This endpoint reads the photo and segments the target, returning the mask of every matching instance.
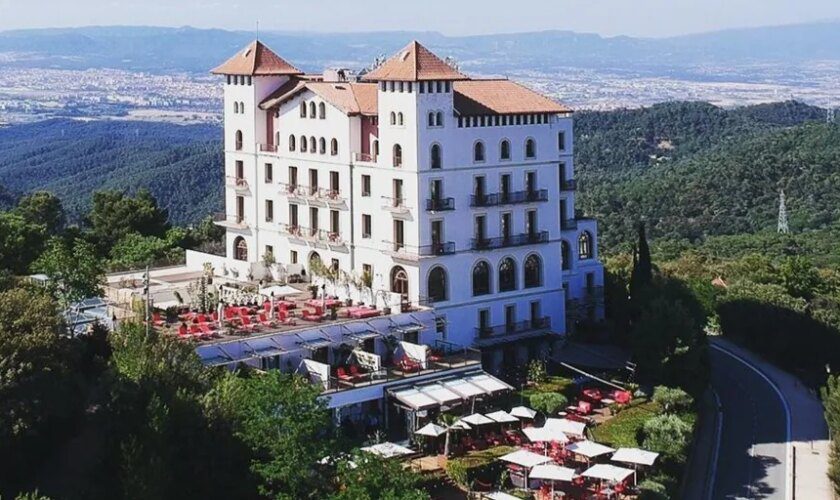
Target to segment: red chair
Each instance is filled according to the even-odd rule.
[[[350,375],[355,379],[361,379],[365,377],[365,373],[361,372],[357,366],[355,365],[350,365],[349,369],[350,371]]]
[[[215,334],[212,328],[207,324],[205,323],[201,323],[203,324],[198,325],[201,333],[200,336],[202,338],[212,338]]]
[[[178,329],[178,333],[179,337],[187,338],[190,336],[188,330],[188,328],[186,324],[182,323]]]
[[[348,382],[352,382],[352,377],[346,373],[344,367],[338,367],[337,370],[337,378],[342,381]]]
[[[258,316],[259,321],[262,325],[267,326],[274,326],[274,322],[270,320],[267,318],[265,313],[260,313]]]
[[[161,317],[160,313],[158,312],[153,312],[152,317],[154,326],[162,326],[166,323],[165,322]]]
[[[202,333],[198,325],[190,325],[189,329],[189,333],[191,337],[197,338],[198,337],[202,337]]]
[[[404,372],[414,372],[420,370],[420,364],[416,361],[406,356],[405,356],[399,360],[398,363],[399,368]]]
[[[317,307],[315,312],[311,312],[308,310],[302,310],[301,318],[307,321],[320,322],[322,321],[322,316],[317,313]]]
[[[249,316],[241,316],[242,328],[247,331],[252,331],[256,329],[256,325],[252,323]]]

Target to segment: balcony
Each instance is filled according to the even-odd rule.
[[[260,152],[274,153],[278,152],[278,145],[275,144],[259,143],[258,148]]]
[[[377,155],[366,153],[354,153],[353,157],[355,163],[377,163]]]
[[[561,219],[561,229],[564,230],[573,230],[577,229],[578,225],[578,223],[577,219]]]
[[[529,203],[544,202],[548,201],[548,192],[545,188],[541,190],[521,191],[506,193],[497,193],[478,195],[471,195],[470,207],[485,207]]]
[[[242,230],[248,228],[248,224],[245,220],[244,216],[240,215],[231,215],[224,213],[215,213],[213,219],[215,224],[222,227]]]
[[[568,179],[570,180],[562,180],[560,184],[561,191],[575,191],[576,189],[576,180],[572,179]]]
[[[410,214],[411,208],[406,205],[406,199],[403,197],[388,197],[382,196],[382,203],[383,201],[382,209],[390,212],[395,215],[405,215]]]
[[[548,332],[551,327],[551,318],[546,316],[502,325],[481,327],[475,328],[475,343],[481,345],[486,345],[503,342],[519,340],[532,336],[542,335]]]
[[[339,206],[345,204],[345,199],[343,198],[340,190],[332,189],[327,189],[307,186],[299,184],[280,183],[280,187],[281,193],[286,195],[290,198],[319,203],[327,203],[331,205]]]
[[[394,259],[409,262],[415,262],[423,258],[450,255],[455,253],[455,243],[451,241],[434,243],[430,245],[420,246],[408,246],[399,242],[384,241],[383,243],[387,246],[385,253]]]
[[[283,232],[293,238],[309,242],[326,244],[330,246],[341,247],[347,245],[340,233],[316,228],[310,228],[292,224],[283,224],[282,227]]]
[[[249,192],[249,185],[246,179],[241,177],[233,176],[226,176],[226,183],[227,187],[233,188],[236,192],[241,193]]]
[[[547,243],[549,239],[548,235],[548,231],[539,231],[541,232],[525,233],[516,235],[504,236],[493,238],[475,238],[471,240],[471,248],[474,250],[488,250],[527,245]]]
[[[455,203],[454,198],[432,198],[426,200],[426,211],[438,212],[439,211],[450,211],[455,209]]]

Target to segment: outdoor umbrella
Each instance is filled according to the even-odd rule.
[[[565,443],[569,441],[568,437],[561,431],[557,429],[544,427],[536,428],[524,428],[522,431],[531,442],[554,442]]]
[[[415,431],[415,434],[431,437],[437,437],[446,433],[446,428],[443,427],[434,423],[430,423]]]
[[[620,448],[612,455],[611,460],[617,462],[630,463],[636,465],[644,465],[649,466],[653,464],[659,455],[658,453],[636,448]]]
[[[513,408],[510,412],[512,416],[520,418],[533,419],[536,417],[537,413],[536,411],[527,407],[523,406],[518,406]]]
[[[588,440],[584,440],[568,445],[567,450],[579,455],[581,455],[589,459],[608,453],[614,452],[615,450],[607,446],[603,445]]]
[[[493,412],[486,415],[489,418],[496,422],[501,423],[507,423],[518,422],[518,419],[514,416],[502,410],[498,410],[500,411]]]
[[[534,466],[531,470],[530,475],[531,479],[540,479],[544,481],[550,481],[552,488],[552,499],[554,494],[555,481],[571,482],[575,476],[575,470],[573,469],[553,464],[542,464]]]
[[[532,467],[549,462],[553,462],[551,458],[523,449],[518,450],[500,457],[499,460],[515,464],[525,468],[525,476],[524,478],[526,487],[528,483],[528,472]]]
[[[381,456],[385,458],[390,458],[399,456],[408,455],[415,453],[413,450],[391,442],[385,442],[370,446],[361,448],[361,450],[367,452]]]
[[[462,420],[459,420],[450,426],[451,429],[462,430],[471,430],[471,426]]]
[[[495,423],[493,422],[495,421],[479,413],[475,413],[461,419],[463,421],[471,425],[483,425]]]

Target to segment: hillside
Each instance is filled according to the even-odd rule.
[[[777,216],[779,189],[785,189],[791,226],[795,230],[824,228],[840,217],[840,128],[815,121],[822,115],[818,109],[789,103],[727,111],[700,103],[670,103],[642,110],[581,114],[576,123],[578,138],[576,154],[581,193],[579,206],[600,221],[602,244],[606,249],[631,240],[635,221],[646,219],[653,237],[698,239],[708,235],[734,234],[774,229]]]
[[[89,208],[92,192],[102,189],[120,189],[132,192],[146,186],[169,212],[172,222],[178,224],[196,221],[221,207],[222,181],[222,155],[219,129],[210,125],[184,126],[143,122],[120,122],[51,120],[0,129],[0,184],[10,191],[19,193],[39,189],[52,191],[62,199],[70,217],[76,219]]]

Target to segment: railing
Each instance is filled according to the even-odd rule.
[[[480,350],[459,346],[443,341],[436,341],[433,349],[439,357],[433,361],[428,361],[426,367],[412,372],[406,372],[395,366],[385,366],[378,371],[366,373],[352,380],[340,380],[336,377],[330,376],[325,392],[331,392],[348,390],[412,378],[421,375],[472,366],[481,366],[481,354]]]
[[[406,199],[403,197],[389,197],[383,196],[382,198],[383,204],[382,209],[397,213],[402,213],[409,212],[410,208],[406,204]]]
[[[408,246],[401,242],[382,241],[387,247],[386,251],[392,258],[406,260],[415,261],[423,257],[430,257],[454,254],[456,250],[455,242],[451,241],[432,243],[431,245],[417,246]]]
[[[577,229],[578,223],[577,219],[565,219],[561,220],[561,229],[564,230],[570,230]]]
[[[345,243],[340,233],[316,228],[310,228],[292,224],[283,224],[282,227],[284,232],[290,236],[304,240],[327,243],[331,245],[344,245]]]
[[[259,151],[264,152],[277,152],[278,150],[278,145],[275,144],[259,143],[258,146]]]
[[[215,213],[213,217],[214,222],[228,223],[240,226],[246,226],[247,224],[243,215],[231,215],[223,212],[221,213]]]
[[[551,318],[546,316],[539,318],[500,325],[475,328],[475,336],[480,339],[485,339],[509,335],[534,332],[549,329],[551,326]]]
[[[470,206],[475,207],[486,207],[490,206],[540,202],[544,202],[548,200],[548,192],[545,188],[541,190],[519,191],[507,193],[499,193],[472,195],[470,201]]]
[[[426,211],[447,211],[455,209],[455,203],[454,198],[432,198],[426,200]]]
[[[299,184],[280,183],[281,191],[292,197],[296,197],[315,200],[324,201],[331,203],[342,203],[346,200],[342,198],[340,190],[312,187]]]
[[[233,187],[237,190],[249,190],[249,185],[246,179],[236,176],[226,176],[226,182],[229,187]]]
[[[548,231],[539,231],[541,232],[528,233],[492,238],[475,238],[471,240],[471,248],[474,250],[486,250],[526,245],[535,244],[539,244],[548,242]]]
[[[562,191],[572,191],[576,190],[576,180],[572,179],[568,179],[570,180],[562,180],[560,186]]]
[[[368,153],[354,153],[354,160],[357,162],[364,162],[375,163],[377,160],[377,155],[373,155]]]

